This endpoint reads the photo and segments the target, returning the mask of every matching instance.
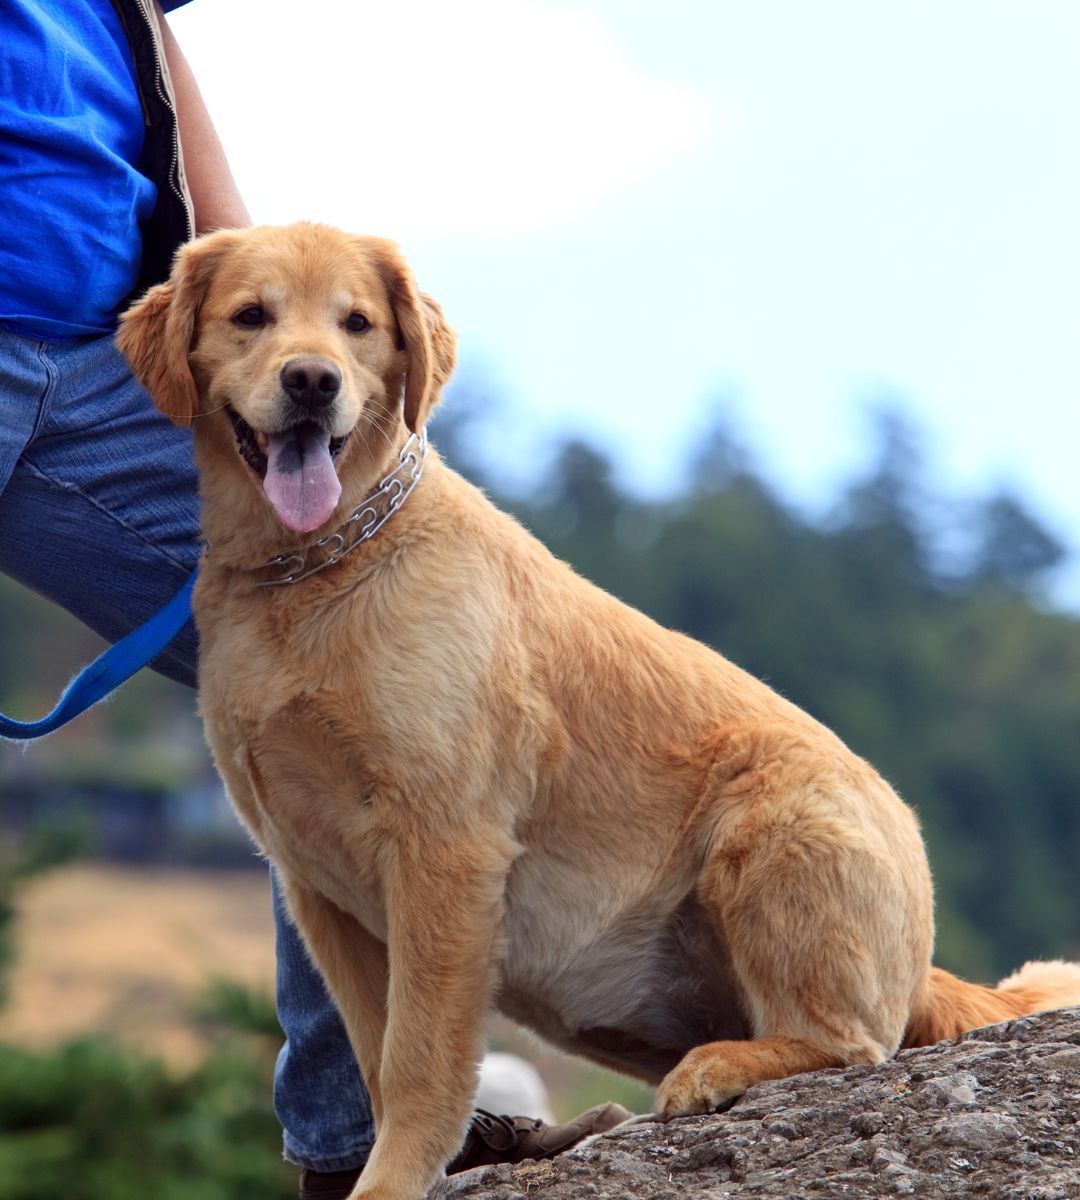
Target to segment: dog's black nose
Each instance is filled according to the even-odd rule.
[[[329,405],[339,393],[342,381],[340,369],[332,362],[315,358],[299,358],[287,361],[280,373],[281,384],[285,392],[296,404],[309,409],[317,409]]]

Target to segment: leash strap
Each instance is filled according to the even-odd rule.
[[[66,688],[54,710],[44,718],[34,722],[19,722],[0,714],[0,738],[27,741],[51,733],[106,697],[148,663],[173,640],[190,619],[192,591],[199,572],[197,568],[181,589],[164,608],[112,646],[80,671]]]

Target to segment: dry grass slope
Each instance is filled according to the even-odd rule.
[[[273,983],[273,929],[267,879],[262,871],[214,872],[144,870],[81,864],[33,878],[20,893],[16,961],[9,1006],[0,1013],[0,1039],[29,1047],[49,1045],[82,1034],[102,1034],[159,1055],[176,1066],[188,1066],[204,1054],[208,1045],[193,1016],[201,994],[211,980],[224,977],[266,991]]]

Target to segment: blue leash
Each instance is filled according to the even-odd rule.
[[[18,722],[0,714],[0,738],[23,741],[34,739],[55,731],[107,696],[147,664],[174,639],[191,618],[191,595],[198,573],[197,568],[178,593],[164,608],[112,646],[84,668],[69,684],[53,711],[36,722]]]

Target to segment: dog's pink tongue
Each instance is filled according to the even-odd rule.
[[[268,466],[264,482],[264,490],[281,521],[289,528],[297,532],[310,532],[326,522],[332,514],[340,496],[341,486],[329,452],[329,436],[321,432],[312,424],[303,424],[280,434],[269,434],[267,455]]]

